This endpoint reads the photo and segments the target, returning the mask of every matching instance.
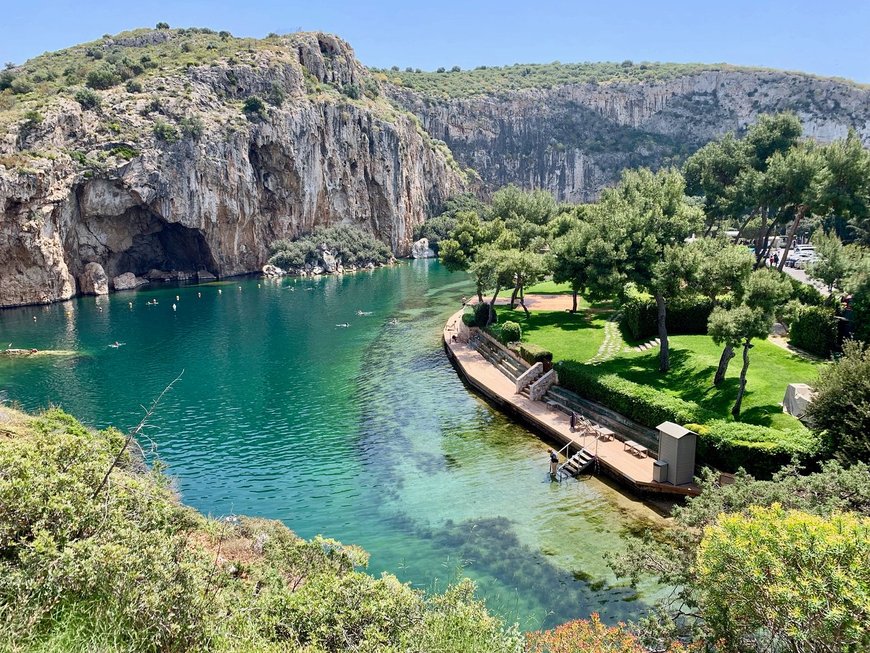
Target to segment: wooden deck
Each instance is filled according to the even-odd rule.
[[[516,415],[541,432],[563,445],[570,442],[584,447],[596,455],[599,470],[637,491],[681,495],[698,495],[701,489],[693,484],[675,486],[667,483],[653,481],[653,468],[654,458],[638,456],[626,450],[620,435],[617,431],[614,438],[607,441],[577,432],[571,432],[568,415],[540,401],[534,401],[523,395],[515,394],[515,383],[487,361],[476,351],[458,338],[462,309],[448,319],[443,334],[445,349],[460,373],[471,386],[490,401]]]

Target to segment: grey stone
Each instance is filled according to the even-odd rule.
[[[113,278],[113,286],[116,291],[118,291],[134,289],[150,282],[146,279],[136,277],[132,272],[128,272]]]
[[[414,259],[429,258],[435,258],[435,253],[429,246],[429,242],[427,238],[422,238],[412,244],[411,255]]]
[[[79,289],[82,294],[91,295],[107,295],[109,291],[108,282],[108,278],[102,266],[99,263],[91,262],[85,265],[84,270],[79,277]]]

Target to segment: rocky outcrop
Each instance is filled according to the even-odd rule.
[[[594,201],[603,187],[613,184],[625,167],[678,165],[701,145],[726,132],[744,129],[762,114],[793,110],[801,119],[806,135],[825,142],[844,137],[850,128],[856,129],[866,143],[870,143],[870,90],[844,81],[785,72],[726,68],[684,75],[663,81],[570,84],[547,89],[529,89],[468,98],[429,97],[404,88],[388,87],[396,102],[417,114],[430,136],[445,141],[460,164],[475,169],[490,190],[512,182],[523,187],[549,189],[560,201]]]
[[[412,244],[411,256],[416,259],[427,258],[435,258],[435,253],[429,246],[429,242],[427,238],[422,238]]]
[[[146,79],[143,93],[131,93],[121,86],[102,93],[102,112],[87,110],[68,97],[58,97],[46,108],[39,127],[12,124],[5,139],[0,137],[0,233],[0,306],[47,302],[70,297],[75,291],[75,282],[89,262],[99,263],[110,278],[128,272],[141,276],[153,269],[191,275],[199,271],[220,277],[258,271],[266,264],[271,242],[311,232],[316,225],[351,223],[369,230],[389,245],[395,255],[409,255],[414,230],[434,207],[466,187],[463,172],[420,128],[415,119],[377,96],[379,88],[342,40],[324,34],[294,34],[283,41],[281,48],[252,51],[245,61],[221,60],[171,75]],[[246,115],[240,110],[241,100],[253,96],[268,97],[277,87],[284,102]],[[23,151],[22,167],[4,164]],[[353,98],[364,87],[371,95]],[[119,125],[113,133],[105,124]]]
[[[79,277],[79,286],[81,294],[90,295],[105,295],[109,294],[108,278],[103,268],[99,263],[94,262],[90,262],[85,265],[82,273]]]
[[[130,290],[149,283],[147,279],[140,278],[130,272],[128,272],[121,275],[114,277],[112,281],[112,285],[115,291]]]
[[[283,276],[287,273],[281,268],[270,264],[268,264],[262,267],[262,274],[266,277],[278,277]]]

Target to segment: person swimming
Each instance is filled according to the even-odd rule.
[[[349,323],[345,322],[346,323],[336,324],[336,327],[344,328],[348,328],[350,326]]]
[[[118,348],[125,345],[127,343],[123,343],[116,341],[115,342],[109,345],[109,347],[114,348]]]
[[[356,313],[359,316],[368,316],[372,315],[372,312],[370,311],[366,312],[361,310],[357,310]]]

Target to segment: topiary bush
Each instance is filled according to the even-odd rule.
[[[522,332],[521,327],[518,323],[511,321],[505,321],[501,326],[500,340],[504,344],[511,342],[518,342],[521,340]]]
[[[789,332],[791,344],[800,349],[827,359],[838,346],[838,324],[833,309],[821,306],[802,306],[795,313],[791,323]]]
[[[480,302],[474,306],[475,325],[481,328],[486,328],[489,324],[493,324],[497,323],[497,312],[495,306],[490,307],[489,302]],[[490,318],[490,312],[492,317]]]
[[[628,288],[621,309],[620,325],[624,333],[630,340],[637,341],[646,340],[658,334],[658,314],[655,299],[649,294],[640,292],[633,288]],[[678,297],[669,301],[666,318],[669,335],[702,335],[707,333],[707,323],[715,303],[709,298],[702,295],[690,295],[683,297]]]
[[[532,343],[524,343],[520,345],[519,352],[520,356],[527,362],[531,364],[539,362],[549,364],[552,362],[553,356],[552,352],[544,348]]]

